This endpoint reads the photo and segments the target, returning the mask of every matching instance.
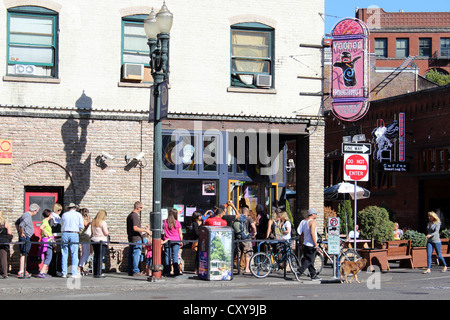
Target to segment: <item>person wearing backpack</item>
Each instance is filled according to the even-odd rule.
[[[248,216],[249,211],[248,207],[241,207],[240,212],[236,210],[238,213],[235,220],[232,225],[235,233],[235,238],[238,240],[244,240],[239,242],[238,247],[238,256],[240,257],[242,253],[245,258],[245,269],[244,274],[250,274],[249,264],[253,251],[251,237],[252,239],[251,232],[256,233],[256,225],[253,219]]]

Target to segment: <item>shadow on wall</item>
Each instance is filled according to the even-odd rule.
[[[83,90],[82,94],[75,104],[77,114],[70,117],[62,126],[61,131],[62,139],[64,143],[64,150],[66,154],[66,167],[67,171],[72,177],[71,185],[67,189],[65,195],[65,202],[73,202],[80,204],[90,187],[91,153],[84,159],[83,158],[86,151],[88,129],[92,108],[92,98],[88,97]]]

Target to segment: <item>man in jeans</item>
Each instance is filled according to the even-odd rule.
[[[69,207],[69,211],[65,212],[62,216],[61,222],[62,226],[61,248],[62,258],[62,277],[65,278],[67,277],[68,261],[69,249],[70,249],[72,268],[72,278],[80,278],[81,276],[78,272],[78,262],[79,232],[84,228],[84,224],[83,219],[80,213],[75,210],[76,206],[74,203],[70,203]]]
[[[25,258],[28,254],[30,250],[31,246],[30,240],[34,232],[34,228],[32,220],[32,216],[36,215],[39,212],[40,208],[38,204],[34,203],[29,206],[29,210],[23,214],[20,218],[16,220],[15,225],[17,230],[19,234],[19,242],[24,242],[20,246],[20,252],[19,269],[18,278],[21,279],[31,277],[25,269]]]
[[[139,264],[141,254],[142,246],[142,237],[141,233],[145,232],[150,235],[150,231],[149,227],[145,228],[141,228],[140,212],[141,212],[143,208],[143,204],[139,201],[135,202],[133,211],[128,215],[126,220],[127,228],[128,242],[133,243],[129,245],[128,258],[128,276],[136,276],[140,275]]]

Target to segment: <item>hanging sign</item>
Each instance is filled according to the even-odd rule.
[[[0,139],[0,164],[12,164],[12,140],[6,140]]]
[[[332,88],[331,92],[332,98],[332,110],[335,116],[340,119],[346,121],[355,121],[360,119],[367,113],[369,105],[369,62],[368,58],[369,46],[368,38],[369,34],[369,30],[363,21],[353,18],[347,18],[342,20],[333,28],[332,37]]]

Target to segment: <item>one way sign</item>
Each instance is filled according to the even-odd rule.
[[[359,154],[371,154],[371,144],[369,143],[342,143],[342,153],[344,154],[348,153]]]

